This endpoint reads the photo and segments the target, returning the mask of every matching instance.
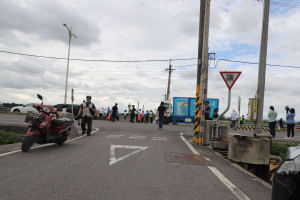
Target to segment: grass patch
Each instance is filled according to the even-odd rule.
[[[291,147],[297,146],[300,143],[287,143],[277,142],[273,142],[272,145],[272,155],[275,155],[281,157],[281,158],[284,162],[286,160],[286,156],[288,148]]]
[[[8,132],[1,130],[0,131],[0,145],[10,144],[20,142],[22,141],[22,137],[20,136],[13,135],[16,133],[12,132]]]

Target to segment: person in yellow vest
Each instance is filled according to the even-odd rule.
[[[240,118],[240,125],[243,125],[244,120],[244,116],[243,114]]]
[[[95,106],[91,101],[92,96],[87,96],[86,98],[86,102],[82,103],[79,109],[78,114],[79,116],[82,111],[82,121],[81,125],[82,133],[83,134],[87,133],[87,136],[90,136],[92,128],[92,124],[93,116],[96,112],[98,119],[99,117],[100,119],[99,114]],[[86,133],[86,123],[88,127]]]

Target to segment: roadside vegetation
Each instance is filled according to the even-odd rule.
[[[10,144],[20,142],[22,141],[22,137],[20,136],[16,136],[14,132],[8,132],[1,130],[0,131],[0,145]]]
[[[291,147],[297,146],[299,144],[300,144],[300,143],[290,143],[277,142],[273,142],[272,145],[272,155],[275,155],[281,157],[281,158],[284,162],[286,160],[286,156],[288,148]]]

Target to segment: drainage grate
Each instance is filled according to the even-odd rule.
[[[173,152],[169,154],[170,156],[170,162],[175,163],[190,164],[203,165],[207,165],[207,161],[206,163],[199,155],[192,154],[176,153]]]

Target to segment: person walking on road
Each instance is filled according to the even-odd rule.
[[[148,110],[147,109],[145,116],[145,123],[149,124],[147,123],[149,123],[149,118],[150,114]]]
[[[157,110],[156,115],[159,114],[159,129],[162,130],[164,119],[164,115],[165,113],[167,118],[166,107],[164,106],[164,102],[161,102],[161,103]]]
[[[107,109],[107,116],[106,116],[108,119],[108,115],[109,116],[111,111],[109,107]]]
[[[150,110],[150,121],[151,125],[153,122],[154,114],[152,110]]]
[[[100,119],[103,120],[104,112],[105,111],[103,107],[100,109]]]
[[[138,112],[137,110],[136,110],[134,105],[132,105],[132,108],[130,114],[130,123],[134,123],[135,112],[139,113]]]
[[[117,115],[118,107],[117,108],[118,104],[116,103],[115,102],[115,106],[112,107],[112,116],[111,121],[114,122],[115,122],[117,116],[115,115]]]
[[[141,116],[141,123],[144,123],[144,118],[145,116],[144,111],[142,111]]]
[[[93,116],[95,113],[96,112],[98,119],[99,117],[100,119],[99,114],[95,106],[91,101],[92,96],[87,96],[86,98],[86,102],[84,102],[80,107],[77,116],[79,116],[82,111],[82,121],[81,125],[82,133],[83,134],[87,133],[87,136],[90,136],[92,128],[92,124]],[[88,127],[86,133],[86,123]]]
[[[273,138],[275,138],[276,130],[275,131],[276,125],[276,121],[277,113],[278,112],[274,111],[274,107],[272,106],[269,107],[270,110],[268,114],[269,122],[269,126],[270,134],[271,134]]]
[[[292,139],[294,139],[294,135],[295,119],[294,121],[295,115],[295,110],[296,109],[292,108],[288,111],[287,109],[286,121],[287,119],[286,124],[287,122],[287,138],[291,137],[290,136],[290,132],[292,133],[291,136]]]
[[[231,127],[233,130],[233,127],[236,131],[236,123],[237,113],[233,108],[233,111],[231,115]]]
[[[124,121],[125,123],[126,119],[128,113],[127,110],[124,110]]]

